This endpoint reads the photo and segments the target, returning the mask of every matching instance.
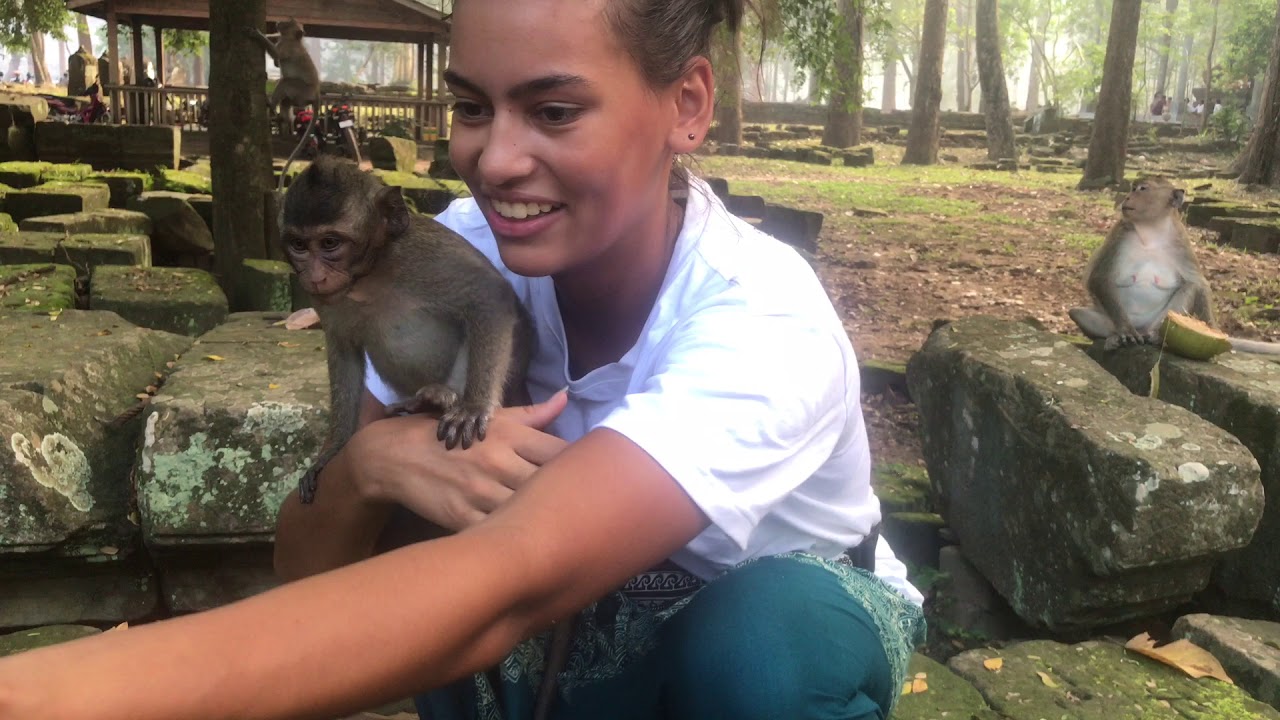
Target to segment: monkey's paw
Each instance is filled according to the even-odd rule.
[[[458,404],[459,397],[453,389],[443,384],[430,384],[421,388],[410,399],[390,405],[387,409],[390,414],[404,413],[409,414],[425,413],[429,411],[446,412]]]
[[[452,449],[460,444],[463,449],[469,448],[473,442],[484,439],[492,412],[491,407],[487,405],[481,406],[458,404],[444,413],[439,421],[437,435],[438,439],[444,441],[447,449]]]
[[[313,502],[318,486],[318,475],[323,466],[316,463],[303,476],[299,482],[299,498],[302,504],[309,504]]]

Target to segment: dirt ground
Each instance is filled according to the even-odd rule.
[[[820,167],[790,162],[714,157],[699,159],[700,173],[728,178],[731,192],[762,195],[768,200],[823,213],[827,217],[820,238],[819,273],[848,330],[860,359],[905,362],[921,347],[936,320],[983,314],[1010,319],[1033,319],[1052,332],[1078,333],[1066,310],[1085,303],[1083,266],[1116,217],[1112,192],[1076,192],[1077,171],[1055,175],[1025,171],[1018,174],[967,170],[962,164],[982,159],[980,150],[944,150],[962,161],[929,168],[897,166],[902,148],[877,145],[877,165],[871,168]],[[1190,228],[1197,256],[1214,290],[1216,314],[1224,331],[1245,337],[1280,340],[1280,256],[1252,254],[1216,246],[1213,233]],[[907,398],[892,391],[863,398],[875,461],[922,464],[914,408]],[[1193,197],[1197,192],[1280,206],[1280,192],[1245,193],[1229,181],[1187,180],[1180,183]],[[1230,158],[1198,156],[1160,158],[1159,165],[1184,167],[1225,166]],[[1128,176],[1157,168],[1156,162],[1131,163]]]

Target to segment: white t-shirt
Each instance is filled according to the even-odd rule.
[[[570,402],[547,431],[571,442],[597,427],[609,427],[635,442],[670,473],[712,522],[671,560],[705,580],[747,559],[791,551],[806,551],[831,559],[859,542],[880,519],[880,505],[870,486],[870,456],[860,403],[860,375],[854,352],[841,322],[811,267],[791,248],[730,214],[706,184],[694,179],[688,198],[685,218],[660,294],[635,345],[618,361],[570,381],[566,343],[552,278],[518,276],[503,266],[493,234],[473,198],[458,199],[435,218],[476,245],[510,281],[534,320],[538,345],[528,373],[528,391],[536,403],[568,386]],[[876,551],[876,574],[917,605],[923,596],[906,580],[906,570],[882,537]],[[366,386],[384,405],[400,400],[366,361]]]

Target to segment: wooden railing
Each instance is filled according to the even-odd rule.
[[[410,96],[349,94],[322,94],[320,120],[329,106],[342,102],[348,103],[356,115],[357,127],[369,135],[398,130],[417,140],[424,141],[447,136],[447,103],[440,100],[428,100]],[[112,122],[124,124],[155,125],[175,125],[188,132],[207,131],[208,115],[207,111],[208,89],[197,87],[154,87],[107,85],[105,89],[108,103],[112,110]]]

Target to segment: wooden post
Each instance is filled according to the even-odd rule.
[[[107,25],[108,51],[108,60],[109,68],[108,79],[103,80],[103,84],[120,85],[123,81],[120,71],[120,60],[118,38],[118,21],[115,10],[114,0],[105,0],[105,13]],[[118,91],[112,91],[110,95],[111,112],[116,124],[124,123],[123,106],[123,94]]]
[[[448,56],[449,46],[442,41],[439,44],[439,65],[436,69],[437,93],[437,99],[443,99],[446,92],[446,87],[443,76],[445,70],[448,64]],[[449,124],[447,120],[447,110],[443,109],[440,111],[439,128],[439,137],[443,139],[448,137],[448,132]]]
[[[164,84],[164,78],[166,77],[164,59],[164,47],[161,28],[158,26],[153,26],[153,34],[155,49],[155,65],[158,83]]]
[[[421,141],[423,137],[423,125],[427,117],[425,104],[423,102],[427,96],[428,75],[425,74],[427,52],[425,43],[417,42],[416,47],[415,78],[417,85],[417,93],[419,101],[415,115],[415,126],[414,137],[416,141]]]

